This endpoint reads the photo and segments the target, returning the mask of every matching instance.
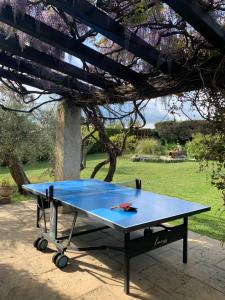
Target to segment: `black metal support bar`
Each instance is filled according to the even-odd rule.
[[[175,226],[169,230],[165,229],[157,232],[154,232],[146,236],[133,239],[127,241],[128,246],[127,255],[131,258],[139,255],[149,251],[163,246],[184,238],[186,234],[187,229],[185,225],[186,224],[180,224],[182,225]]]
[[[55,245],[58,251],[61,251],[59,252],[64,253],[65,250],[66,252],[66,247],[61,243],[57,242],[59,241],[53,238],[55,237],[52,237],[48,234],[50,233],[44,233],[43,231],[42,235],[43,237]]]
[[[101,245],[99,246],[82,247],[76,247],[76,250],[79,251],[87,251],[100,250],[104,250],[109,249],[117,251],[124,252],[124,248],[122,247],[111,246],[105,245]]]
[[[124,238],[124,292],[127,294],[129,294],[129,290],[130,272],[130,260],[128,252],[129,251],[130,233],[125,233]]]
[[[48,232],[47,225],[46,214],[45,209],[44,205],[45,207],[45,201],[42,197],[41,199],[41,205],[43,214],[44,224],[44,232],[47,233]],[[48,192],[46,189],[46,199],[47,197],[47,192]]]
[[[76,224],[78,213],[79,212],[75,211],[73,220],[69,236],[68,235],[67,247],[69,247],[71,242],[72,236],[73,238],[74,229]]]
[[[159,225],[154,225],[154,227],[157,227],[162,228],[168,230],[172,230],[173,228],[173,226],[169,226],[162,224],[157,224]]]
[[[40,209],[38,205],[37,208],[37,216],[36,227],[39,228],[40,228],[39,224],[40,216]]]
[[[50,186],[48,190],[48,193],[46,193],[46,197],[50,204],[50,228],[49,235],[56,240],[57,240],[57,236],[58,220],[58,205],[57,201],[54,201],[54,187],[52,186]]]
[[[101,227],[100,227],[92,229],[79,232],[74,233],[73,232],[72,237],[79,236],[95,232],[110,228],[109,226],[103,226]],[[66,235],[58,237],[58,240],[61,240],[69,238],[69,235]]]
[[[188,217],[185,217],[184,220],[184,224],[183,222],[185,233],[184,231],[183,244],[183,263],[185,263],[186,265],[188,258]]]
[[[36,227],[39,228],[40,228],[39,222],[40,220],[40,211],[41,213],[40,204],[40,200],[41,202],[40,197],[39,195],[37,198],[37,212]]]

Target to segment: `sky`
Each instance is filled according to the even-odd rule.
[[[185,104],[183,108],[184,113],[180,110],[176,111],[175,115],[173,115],[169,113],[170,109],[170,105],[168,105],[169,100],[173,99],[173,103],[177,104],[178,107],[179,105],[178,101],[176,103],[176,98],[172,97],[174,98],[163,98],[151,99],[147,105],[142,111],[143,114],[146,120],[146,123],[145,128],[149,128],[154,129],[155,127],[155,123],[166,121],[174,120],[179,121],[189,120],[189,119],[193,120],[197,120],[201,119],[201,118],[197,111],[193,111],[193,110],[188,103]],[[56,107],[57,103],[51,103],[53,104],[49,104],[43,105],[42,109],[56,109]],[[49,100],[49,96],[46,95],[41,97],[40,102]],[[113,109],[116,109],[115,105]],[[129,110],[127,107],[125,110]]]
[[[174,120],[174,117],[172,114],[167,114],[170,109],[168,105],[166,105],[169,99],[167,98],[158,98],[156,99],[152,99],[148,104],[144,111],[144,115],[146,119],[146,128],[154,128],[154,124],[158,122],[165,121]],[[201,118],[197,111],[193,111],[189,104],[186,103],[183,109],[184,113],[180,112],[179,110],[175,116],[176,121],[182,121],[190,119],[195,120],[201,119]],[[81,68],[82,67],[82,63],[78,58],[70,56],[71,55],[66,55],[65,60],[72,64],[73,64]],[[176,104],[176,100],[173,96],[173,100]],[[92,46],[89,43],[88,46]]]
[[[166,98],[161,98],[151,99],[143,111],[144,116],[146,120],[146,124],[145,127],[148,128],[154,128],[155,123],[172,120],[175,118],[176,121],[182,121],[190,119],[195,120],[201,119],[201,118],[197,111],[193,111],[193,110],[188,103],[185,103],[184,107],[183,108],[184,113],[180,111],[177,111],[175,115],[168,113],[171,107],[167,104],[172,101],[175,105],[179,106],[179,105],[175,97],[164,97]],[[71,57],[70,55],[66,55],[65,60],[71,64],[76,65],[76,66],[81,68],[82,67],[82,63],[79,59],[75,57]],[[42,96],[39,102],[49,100],[47,96]],[[50,105],[47,104],[48,108],[53,105]],[[46,105],[41,108],[45,109]],[[34,90],[34,88],[31,89]]]
[[[146,119],[146,126],[144,127],[150,128],[154,128],[154,124],[158,122],[174,120],[179,121],[189,120],[189,119],[193,120],[197,120],[201,119],[201,118],[197,111],[193,111],[193,110],[188,103],[185,103],[183,109],[184,113],[180,110],[178,110],[174,115],[167,113],[170,109],[169,105],[167,105],[167,100],[169,99],[163,98],[159,98],[155,99],[151,99],[144,111],[144,115]],[[176,103],[176,98],[172,100]],[[177,102],[178,106],[180,105]]]
[[[196,110],[194,112],[193,110],[188,103],[185,103],[183,108],[181,112],[181,110],[177,110],[175,114],[173,115],[169,113],[170,109],[170,105],[168,104],[169,100],[168,98],[157,98],[155,99],[151,99],[147,105],[142,111],[143,114],[146,120],[146,123],[145,128],[151,128],[151,129],[155,128],[155,123],[166,121],[174,120],[179,121],[189,120],[189,119],[193,120],[197,120],[201,119],[201,117]],[[43,105],[42,109],[56,108],[57,103],[53,103],[51,104],[47,104]],[[39,100],[40,102],[49,100],[49,96],[45,95],[47,96],[42,96]],[[176,100],[176,98],[170,98],[170,100],[173,99],[173,103],[177,104],[179,108],[179,104]],[[32,90],[34,90],[33,87]]]

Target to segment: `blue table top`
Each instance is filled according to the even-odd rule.
[[[46,195],[46,191],[51,185],[54,186],[54,199],[58,200],[64,204],[71,206],[96,218],[106,224],[110,226],[126,232],[130,231],[150,225],[155,225],[159,223],[164,222],[200,213],[209,210],[209,207],[200,204],[171,197],[126,187],[118,184],[114,184],[94,179],[88,179],[86,180],[62,181],[23,185],[24,189],[36,195]],[[133,207],[137,207],[137,212],[126,212],[120,209],[111,210],[111,207],[126,202],[131,202]]]

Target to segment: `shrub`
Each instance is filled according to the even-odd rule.
[[[122,147],[123,137],[124,139],[124,135],[123,133],[120,133],[110,136],[110,140],[118,147],[120,148]]]
[[[103,148],[100,142],[101,141],[95,141],[97,140],[93,141],[94,143],[92,147],[88,152],[88,154],[92,154],[101,153],[103,152]]]
[[[144,139],[139,141],[136,148],[136,152],[140,153],[140,154],[157,155],[161,154],[162,149],[162,145],[161,145],[160,141],[159,141],[155,139]]]
[[[187,142],[185,148],[188,156],[194,158],[198,160],[206,159],[210,159],[210,154],[208,150],[208,145],[212,137],[213,136],[208,135],[204,135],[199,133],[193,135],[192,141]]]
[[[128,137],[126,143],[126,149],[127,151],[131,151],[135,150],[135,149],[137,145],[137,137],[133,135],[129,136]]]
[[[126,142],[125,146],[125,150],[130,151],[134,150],[136,148],[137,138],[135,136],[131,135],[132,136],[128,136]],[[110,137],[110,139],[114,144],[120,148],[122,147],[122,145],[124,138],[124,134],[122,133],[118,134],[116,134]]]
[[[99,140],[99,134],[100,133],[96,132],[92,135],[95,137],[90,137],[87,142],[88,146],[88,152],[86,153],[91,154],[99,153],[103,152],[102,146]],[[92,128],[91,126],[88,130],[86,126],[82,126],[81,128],[82,138],[84,138],[91,130],[92,132]]]

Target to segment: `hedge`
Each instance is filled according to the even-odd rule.
[[[155,124],[156,130],[158,134],[161,139],[167,142],[179,142],[183,144],[192,139],[192,136],[197,133],[200,133],[204,135],[208,134],[212,131],[208,122],[204,120],[192,120],[190,121],[182,121],[178,122],[170,121],[160,122]]]

